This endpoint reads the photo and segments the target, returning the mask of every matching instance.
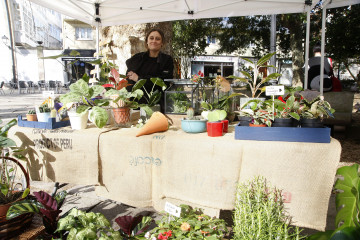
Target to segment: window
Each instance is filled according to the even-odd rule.
[[[92,37],[92,28],[80,27],[76,27],[76,36],[75,36],[77,40],[90,40],[94,39]]]

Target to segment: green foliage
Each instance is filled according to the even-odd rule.
[[[77,209],[73,208],[65,217],[61,218],[58,222],[58,226],[56,232],[60,232],[67,235],[66,239],[71,240],[86,240],[107,239],[111,240],[122,239],[119,232],[116,231],[112,228],[110,223],[103,214],[91,212],[87,213]]]
[[[27,113],[28,114],[36,114],[36,113],[35,109],[29,109]]]
[[[205,215],[201,209],[193,208],[187,205],[180,205],[181,209],[181,214],[179,218],[172,216],[168,214],[164,215],[161,220],[156,222],[158,226],[151,230],[151,235],[150,239],[154,237],[158,238],[159,234],[164,235],[171,235],[170,239],[185,239],[189,240],[198,239],[223,239],[224,235],[228,233],[226,226],[225,221],[221,219],[213,218],[207,215]]]
[[[47,103],[44,104],[40,106],[39,107],[39,111],[40,113],[44,113],[51,112],[51,108],[49,107]]]
[[[252,180],[238,185],[237,188],[235,200],[234,223],[234,239],[238,240],[242,239],[247,240],[272,239],[304,239],[300,235],[300,230],[296,227],[295,229],[289,226],[291,218],[286,215],[280,190],[272,187],[263,177],[256,177]]]
[[[359,164],[354,164],[351,166],[346,166],[342,167],[337,170],[337,175],[343,176],[337,180],[334,187],[337,191],[336,200],[335,205],[336,203],[337,216],[336,214],[335,223],[336,229],[324,232],[320,232],[310,236],[309,240],[321,239],[328,240],[335,240],[339,239],[346,240],[351,240],[360,239],[360,222],[359,218],[360,212],[360,185]]]
[[[167,101],[169,106],[172,106],[172,112],[175,113],[185,113],[190,105],[189,99],[185,93],[181,93],[180,91],[184,91],[185,90],[181,87],[180,87],[175,90],[179,92],[173,93],[169,93],[167,96]]]
[[[3,126],[0,127],[0,151],[2,152],[4,148],[12,147],[16,146],[16,142],[9,138],[8,137],[8,130],[12,127],[17,124],[17,120],[16,119],[12,119],[12,120],[8,122],[8,123]],[[2,123],[2,121],[0,118],[0,123]]]
[[[273,114],[272,107],[272,100],[270,100],[262,101],[258,99],[254,99],[249,101],[243,106],[243,108],[247,106],[248,105],[250,105],[250,108],[240,110],[242,116],[247,116],[252,118],[252,123],[258,125],[265,124],[270,127],[272,123]]]
[[[210,111],[208,115],[208,120],[209,122],[213,122],[220,121],[225,119],[227,115],[227,112],[224,110],[212,110],[214,111]]]
[[[162,91],[164,91],[167,87],[167,86],[164,81],[160,78],[150,78],[150,80],[153,84],[153,86],[150,92],[149,92],[143,87],[148,80],[146,79],[141,79],[136,82],[132,89],[133,92],[141,89],[142,87],[144,94],[145,92],[145,96],[144,96],[147,101],[147,106],[152,107],[159,103],[162,94],[157,88],[155,91],[155,86],[161,87]],[[141,98],[140,96],[139,100]]]
[[[122,88],[121,90],[112,89],[108,90],[105,94],[105,97],[116,96],[116,99],[112,101],[119,106],[117,107],[120,107],[118,103],[119,101],[123,101],[124,102],[126,107],[135,108],[139,107],[137,100],[141,99],[142,95],[143,97],[143,92],[142,90],[133,88],[131,92],[127,91],[126,88]]]
[[[317,118],[321,119],[329,117],[333,117],[333,112],[334,114],[335,110],[331,108],[329,102],[325,101],[323,96],[320,96],[320,92],[306,89],[306,90],[302,91],[299,93],[303,98],[303,102],[300,107],[299,111],[302,117],[308,119],[317,119]]]
[[[104,90],[104,87],[100,86],[101,85],[96,85],[89,87],[88,83],[83,79],[79,79],[79,80],[69,86],[70,92],[60,96],[60,101],[66,106],[72,103],[77,107],[76,112],[80,114],[84,113],[90,109],[94,109],[93,110],[90,115],[90,119],[99,129],[105,126],[108,120],[108,114],[106,110],[101,108],[100,106],[104,106],[108,105],[108,101],[100,99],[91,100],[101,94]]]
[[[244,83],[248,86],[250,87],[251,95],[252,98],[257,98],[259,97],[261,93],[265,92],[265,89],[264,84],[281,76],[281,74],[276,73],[272,73],[266,77],[261,76],[260,73],[260,68],[264,68],[275,67],[267,64],[271,57],[277,53],[273,52],[265,55],[256,62],[254,62],[246,58],[242,58],[246,61],[251,65],[252,72],[241,71],[241,72],[244,76],[245,77],[230,76],[228,77],[235,79],[234,83],[235,82],[240,82]]]

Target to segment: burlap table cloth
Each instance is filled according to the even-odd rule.
[[[333,138],[329,144],[323,143],[277,142],[263,141],[246,141],[234,139],[234,133],[228,133],[222,137],[214,138],[208,137],[206,133],[196,134],[187,134],[180,130],[174,130],[135,138],[137,129],[123,129],[113,130],[92,128],[74,131],[69,128],[63,128],[57,132],[50,130],[35,130],[28,128],[21,128],[22,133],[15,133],[26,141],[35,142],[34,152],[41,156],[30,158],[29,170],[32,180],[38,180],[68,182],[83,184],[99,184],[96,190],[99,195],[136,207],[152,206],[157,210],[163,210],[166,201],[176,204],[184,203],[203,208],[209,213],[215,215],[221,209],[230,210],[234,208],[234,200],[237,183],[251,179],[257,175],[262,175],[268,179],[272,185],[283,190],[288,213],[292,216],[295,225],[321,230],[325,229],[328,204],[341,151],[340,143]],[[47,144],[45,149],[42,142],[39,146],[39,139],[63,139],[52,141],[58,143],[55,148]],[[63,141],[72,138],[71,150]],[[11,129],[19,132],[19,127]]]
[[[15,140],[20,148],[26,148],[26,156],[28,159],[26,163],[22,162],[28,170],[31,180],[39,181],[72,183],[88,185],[89,184],[98,184],[99,180],[98,155],[98,139],[102,132],[110,131],[110,128],[98,129],[93,126],[89,126],[89,128],[81,130],[73,130],[69,127],[54,129],[40,129],[15,126],[9,130],[9,136]]]

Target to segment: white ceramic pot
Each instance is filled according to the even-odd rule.
[[[39,112],[35,115],[37,115],[38,122],[48,122],[48,121],[50,117],[51,113],[49,112],[41,113]]]
[[[74,129],[78,130],[82,129],[86,129],[87,128],[88,116],[89,112],[87,110],[85,113],[81,114],[79,114],[73,111],[69,111],[68,114],[68,115],[70,119],[71,128]]]

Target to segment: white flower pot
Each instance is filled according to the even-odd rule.
[[[39,112],[35,115],[37,115],[38,122],[48,122],[48,121],[50,117],[51,113],[49,112],[41,113]]]
[[[75,112],[70,111],[69,110],[68,115],[70,119],[71,128],[74,129],[78,130],[82,129],[86,129],[87,128],[88,116],[89,112],[87,111],[81,114],[79,114]]]

